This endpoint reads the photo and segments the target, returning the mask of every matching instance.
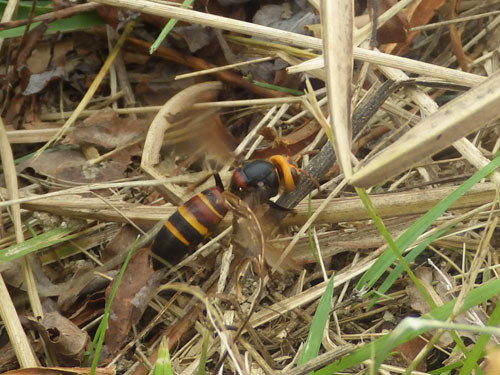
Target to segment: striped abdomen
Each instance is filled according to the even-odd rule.
[[[201,192],[183,204],[178,209],[167,221],[156,237],[152,249],[153,253],[164,259],[167,263],[176,264],[186,255],[190,252],[215,229],[227,212],[227,208],[224,202],[222,191],[219,187],[212,187]],[[162,266],[161,262],[153,261],[154,267],[158,268]]]

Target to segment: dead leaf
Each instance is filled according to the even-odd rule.
[[[87,332],[83,331],[71,321],[57,312],[49,312],[39,321],[33,318],[29,319],[35,330],[37,330],[48,346],[50,346],[62,364],[73,365],[79,364],[90,344],[90,338]]]
[[[194,24],[196,25],[183,26],[179,26],[174,29],[173,32],[186,43],[190,52],[193,53],[208,45],[211,41],[213,37],[213,33],[211,29],[204,26]]]
[[[409,23],[410,28],[427,24],[434,16],[437,11],[445,2],[445,0],[421,0],[423,1],[411,3],[406,13]],[[407,33],[406,41],[391,47],[385,52],[400,55],[405,53],[408,49],[415,37],[420,34],[420,31],[411,31]]]
[[[76,183],[92,183],[116,180],[122,178],[126,165],[111,161],[103,162],[97,165],[88,165],[87,161],[80,151],[68,150],[59,150],[51,152],[46,152],[41,155],[35,160],[29,160],[18,165],[17,170],[19,174],[27,168],[31,168],[38,174],[57,180]]]
[[[413,362],[417,356],[427,343],[424,339],[418,336],[400,345],[392,350],[396,352],[405,360],[407,366]],[[415,369],[415,370],[420,371],[426,371],[426,362],[424,357],[419,363]]]
[[[119,26],[123,26],[126,22],[134,19],[141,15],[140,13],[125,8],[121,8],[107,5],[102,5],[96,9],[97,14],[106,22],[112,27],[116,30]]]
[[[28,58],[32,53],[36,45],[37,45],[44,34],[48,27],[46,23],[43,22],[31,30],[26,34],[26,38],[24,39],[24,43],[19,52],[16,59],[16,69],[20,70],[25,64]]]
[[[80,282],[72,283],[73,287],[64,288],[58,299],[58,304],[62,311],[67,311],[80,296],[89,294],[100,291],[109,285],[109,279],[104,277],[95,275],[95,276],[89,279],[86,277],[88,273],[92,273],[95,271],[91,268],[84,269],[79,269],[79,273],[76,274],[74,279]],[[113,270],[106,273],[107,277],[115,277],[118,272]]]
[[[66,144],[89,145],[95,145],[100,146],[106,149],[113,149],[117,147],[125,145],[139,138],[144,135],[147,129],[147,125],[143,121],[129,118],[120,118],[112,108],[106,108],[97,112],[74,127],[69,131],[63,143]]]
[[[56,67],[52,69],[41,73],[36,74],[32,74],[29,76],[29,80],[22,94],[26,96],[31,95],[37,93],[41,91],[46,87],[49,82],[53,80],[58,79],[64,76],[64,69],[61,67]]]
[[[410,300],[410,305],[413,309],[417,311],[423,315],[431,311],[431,307],[415,285],[416,284],[411,283],[407,286],[406,290]],[[432,268],[428,267],[421,267],[415,271],[415,274],[428,293],[432,293],[433,295],[437,295],[432,287],[433,276],[433,272]],[[437,305],[443,304],[435,301]],[[436,300],[435,296],[433,299]]]
[[[101,292],[93,296],[86,297],[86,299],[83,303],[70,317],[73,322],[78,325],[83,325],[89,323],[93,320],[98,318],[104,312],[105,304],[105,299],[104,294]]]
[[[271,147],[257,150],[251,155],[253,159],[267,158],[273,155],[294,155],[305,147],[315,136],[320,129],[320,127],[318,123],[314,121],[309,121],[297,128],[289,134],[274,139]]]
[[[400,11],[377,30],[377,42],[381,44],[391,43],[406,42],[406,33],[409,28],[409,23],[404,12]],[[398,2],[395,0],[384,0],[378,2],[378,10],[377,14],[380,15],[382,14]],[[371,7],[371,2],[368,0],[368,6]]]
[[[138,231],[130,225],[125,225],[120,228],[107,244],[102,253],[102,262],[105,263],[106,262],[115,256],[129,250],[130,246],[134,241],[137,237]]]
[[[25,102],[26,97],[20,94],[16,94],[11,100],[9,106],[5,115],[4,120],[5,124],[13,125],[17,130],[17,122],[20,118],[22,114],[21,109]]]
[[[313,7],[308,4],[304,6],[304,8],[296,6],[292,11],[292,5],[287,2],[279,5],[273,4],[267,4],[260,7],[255,14],[252,21],[254,23],[279,29],[301,34],[309,33],[304,26],[320,22]]]
[[[124,274],[117,292],[112,302],[108,327],[106,331],[105,342],[108,355],[112,355],[120,349],[129,336],[132,326],[137,323],[142,316],[154,291],[159,285],[161,273],[155,273],[150,266],[150,252],[149,248],[142,248],[134,254]],[[114,284],[113,281],[108,288],[106,293],[107,299]]]

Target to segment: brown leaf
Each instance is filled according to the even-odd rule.
[[[16,65],[15,65],[17,69],[21,68],[26,62],[26,61],[31,54],[35,47],[42,37],[48,27],[46,23],[42,21],[42,23],[31,30],[26,34],[26,38],[24,39],[24,43],[17,56],[16,61]]]
[[[409,8],[406,13],[409,20],[410,28],[427,24],[434,16],[437,11],[445,2],[445,0],[422,0],[422,1],[413,3]],[[406,42],[398,44],[396,48],[392,49],[392,53],[400,55],[406,52],[415,37],[419,35],[420,31],[410,31],[407,35]],[[390,53],[390,50],[385,52]]]
[[[80,282],[74,284],[74,286],[66,288],[63,291],[59,296],[58,300],[58,304],[63,311],[68,310],[79,297],[83,295],[87,295],[95,292],[100,291],[109,285],[109,280],[100,276],[95,275],[91,278],[86,277],[89,272],[93,274],[94,270],[90,268],[85,267],[85,269],[79,269],[75,275],[74,278]],[[117,272],[113,270],[106,273],[107,276],[111,278],[116,276]]]
[[[393,350],[398,353],[399,353],[406,363],[408,365],[413,362],[413,361],[426,344],[427,342],[421,337],[418,336],[400,345]],[[426,367],[425,358],[420,361],[415,370],[420,371],[426,371]]]
[[[109,355],[116,353],[127,339],[132,326],[138,322],[146,308],[154,290],[158,287],[160,273],[155,274],[159,276],[153,276],[154,272],[149,263],[150,252],[149,248],[142,248],[135,253],[129,263],[121,281],[120,285],[111,305],[110,316],[105,338],[106,349]],[[107,299],[114,285],[114,281],[108,288],[106,293]]]
[[[26,98],[26,97],[20,94],[16,94],[11,100],[8,108],[4,118],[4,122],[7,124],[16,125],[13,127],[17,128],[17,120],[19,119],[22,112],[21,109],[25,102]]]
[[[137,237],[138,231],[130,225],[126,225],[121,227],[118,231],[108,243],[102,252],[101,260],[104,263],[111,259],[115,256],[121,253],[128,251],[131,245]]]
[[[41,155],[35,160],[29,160],[24,163],[19,164],[17,169],[19,173],[27,168],[31,168],[37,173],[55,179],[79,183],[94,183],[115,180],[123,178],[124,165],[110,161],[101,163],[98,165],[89,165],[81,152],[70,150],[59,150],[51,152],[46,152]]]
[[[199,25],[194,24],[194,25],[176,27],[173,31],[176,36],[183,39],[187,46],[190,52],[193,53],[204,47],[208,45],[213,37],[213,33],[210,28],[206,28],[205,26]]]
[[[103,5],[103,6],[97,8],[96,11],[99,16],[106,22],[111,26],[116,29],[120,25],[129,20],[132,20],[138,17],[141,14],[125,8],[114,7],[114,6]]]
[[[267,158],[273,155],[294,155],[305,147],[316,135],[320,128],[319,124],[314,121],[309,121],[299,127],[290,134],[280,137],[275,138],[271,147],[255,151],[251,157],[257,159],[262,158]]]
[[[72,314],[70,318],[75,324],[79,325],[83,325],[88,323],[97,318],[104,312],[105,304],[105,299],[102,292],[98,293],[96,297],[91,296],[86,299],[76,312]]]
[[[72,365],[79,364],[89,346],[90,338],[87,332],[83,331],[71,321],[57,312],[49,312],[39,321],[30,318],[30,322],[39,333],[49,347],[51,347],[62,364]]]
[[[142,121],[130,118],[126,119],[118,117],[114,110],[110,108],[106,108],[97,112],[71,129],[68,133],[63,143],[67,144],[88,145],[95,145],[104,147],[106,149],[112,149],[129,143],[139,138],[146,132],[147,128],[146,124]]]
[[[377,42],[381,44],[392,43],[405,42],[406,38],[406,32],[409,27],[408,21],[403,11],[400,11],[377,30]],[[378,2],[378,10],[377,14],[380,15],[382,14],[398,2],[395,0],[383,0]],[[368,1],[368,6],[371,7],[371,1]]]

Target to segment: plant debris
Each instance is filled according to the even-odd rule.
[[[500,128],[498,124],[500,3],[430,0],[339,1],[315,0],[262,1],[224,0],[178,4],[148,0],[99,0],[85,5],[61,0],[49,2],[20,2],[16,13],[6,2],[0,27],[0,258],[0,371],[7,374],[140,374],[171,369],[174,373],[305,374],[319,370],[323,373],[444,373],[496,374],[499,338],[498,211]],[[178,264],[164,264],[151,253],[151,244],[166,237],[176,248],[162,248],[162,254],[177,254]],[[210,196],[216,180],[219,194]],[[169,18],[178,21],[170,31]]]

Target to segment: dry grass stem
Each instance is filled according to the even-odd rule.
[[[466,22],[491,16],[495,15],[499,15],[500,11],[493,11],[480,14],[469,16],[456,18],[451,20],[432,23],[426,25],[416,26],[411,28],[410,31],[421,31],[433,29],[451,24],[455,24],[463,22]]]
[[[17,313],[1,274],[0,276],[0,316],[5,327],[16,356],[21,367],[35,367],[38,362],[34,354],[27,337],[22,327]],[[9,199],[17,199],[18,195],[18,190],[17,181],[11,147],[8,142],[4,125],[0,117],[0,158],[4,171],[5,180],[7,188],[6,195]],[[29,290],[30,301],[34,310],[41,315],[41,306],[34,286],[32,273],[26,256],[23,260],[23,269],[26,283]],[[16,242],[20,243],[24,241],[23,230],[21,220],[19,204],[14,204],[10,208],[14,223],[16,238]]]
[[[321,50],[322,46],[321,39],[272,28],[250,23],[213,15],[156,3],[146,0],[96,0],[96,2],[115,6],[124,7],[138,11],[168,18],[174,18],[188,22],[259,37],[311,49]],[[389,66],[425,76],[430,76],[469,86],[473,86],[483,81],[484,77],[402,57],[355,47],[353,51],[354,58],[377,65]],[[321,56],[315,69],[323,68],[323,60]]]
[[[495,171],[471,187],[470,177],[487,165],[500,148],[500,77],[499,48],[500,7],[494,3],[399,0],[394,2],[336,0],[280,1],[225,5],[233,0],[187,7],[161,0],[100,0],[58,11],[33,2],[33,7],[9,0],[2,18],[11,18],[13,5],[37,14],[1,25],[7,28],[49,17],[49,30],[42,27],[9,41],[4,57],[0,128],[0,177],[6,180],[0,188],[0,249],[0,273],[0,316],[19,362],[6,349],[2,372],[18,366],[63,366],[60,358],[24,333],[18,315],[42,315],[38,293],[58,305],[60,313],[77,324],[76,331],[94,333],[119,266],[130,260],[113,303],[105,339],[105,365],[131,375],[147,375],[167,346],[176,372],[248,373],[303,375],[330,366],[339,366],[331,373],[363,372],[378,364],[378,353],[391,350],[392,359],[385,361],[379,373],[426,374],[443,367],[436,360],[466,366],[470,359],[453,357],[465,340],[481,345],[480,334],[455,331],[451,345],[440,331],[411,340],[411,355],[385,346],[396,326],[409,314],[427,314],[431,305],[441,320],[481,326],[485,332],[492,320],[500,270],[500,256],[495,247],[499,220],[500,172]],[[51,35],[61,15],[78,13],[97,27]],[[154,54],[148,53],[162,17],[180,21]],[[369,213],[351,184],[366,187],[376,213]],[[329,278],[334,280],[333,300],[323,299]],[[179,249],[178,259],[166,268],[158,264]],[[65,76],[45,76],[53,66],[62,67]],[[395,251],[409,260],[401,274]],[[312,344],[307,337],[323,329],[322,339]],[[467,346],[464,356],[474,355],[485,348]],[[343,369],[354,351],[358,363]],[[475,356],[475,369],[484,367],[482,358]],[[169,247],[165,237],[183,244]],[[315,325],[322,314],[326,327]],[[415,367],[420,358],[427,368]],[[314,359],[304,363],[304,352]],[[141,25],[132,30],[135,17]]]
[[[422,121],[397,141],[367,163],[352,176],[351,183],[357,186],[364,187],[373,186],[407,169],[424,158],[432,155],[450,145],[459,139],[479,129],[500,116],[497,103],[500,98],[500,73],[497,73],[481,84],[475,87],[444,106]]]
[[[7,206],[16,202],[21,204],[23,208],[40,211],[50,212],[64,216],[103,220],[115,222],[124,222],[123,217],[112,210],[98,198],[87,198],[75,193],[75,189],[70,189],[72,193],[57,192],[44,195],[21,198],[13,202],[0,202],[1,206]],[[382,218],[388,217],[411,215],[424,213],[453,191],[455,187],[439,187],[421,191],[396,192],[387,194],[373,195],[372,200]],[[315,224],[328,223],[335,223],[369,219],[369,216],[359,198],[354,197],[335,198],[318,213],[315,220]],[[123,202],[117,196],[116,199],[108,201],[121,211],[129,219],[140,225],[151,225],[171,215],[176,209],[173,205],[152,206]],[[491,183],[484,183],[475,186],[456,201],[452,208],[457,209],[477,207],[492,201],[496,192],[495,185]],[[300,202],[297,207],[297,215],[287,217],[284,221],[284,225],[302,225],[308,219],[308,202]],[[118,185],[97,184],[91,189],[83,188],[80,190],[85,192],[107,188]],[[316,211],[325,200],[315,198],[312,202],[312,210]],[[131,182],[123,184],[129,186],[153,186],[152,182],[135,184]],[[158,180],[157,185],[164,182]],[[169,183],[176,180],[169,179]]]
[[[210,69],[203,70],[191,73],[182,74],[175,77],[175,80],[179,80],[188,78],[201,76],[204,75],[222,71],[232,69],[238,67],[245,66],[262,62],[269,61],[275,59],[272,57],[265,57],[263,58],[255,59],[238,63],[230,64],[223,66],[217,67]]]
[[[440,66],[406,58],[382,53],[376,50],[370,50],[359,48],[354,48],[353,54],[355,59],[370,63],[377,66],[384,66],[399,69],[424,76],[436,78],[470,87],[472,87],[483,82],[486,78],[482,76],[451,69]],[[324,61],[322,56],[307,61],[299,65],[287,68],[287,70],[290,74],[320,69],[324,68]]]
[[[1,23],[11,21],[12,17],[13,17],[17,9],[18,5],[18,1],[16,0],[8,0],[2,15],[1,19]],[[4,38],[0,38],[0,50],[1,52],[3,46]]]
[[[461,153],[463,157],[479,170],[485,166],[489,161],[472,143],[465,138],[463,138],[453,143],[453,146]],[[422,112],[427,115],[436,112],[439,108],[436,102],[428,95],[420,89],[410,87],[406,89],[408,94],[420,107]],[[406,80],[410,78],[407,75],[401,71],[393,68],[381,67],[382,72],[390,79],[399,80]],[[500,186],[500,173],[496,171],[490,175],[491,180],[498,186]]]
[[[351,136],[352,131],[350,121],[351,85],[353,65],[352,53],[353,49],[353,15],[352,1],[348,0],[342,1],[335,1],[321,0],[322,22],[323,47],[325,63],[328,103],[330,118],[330,127],[333,135],[338,162],[345,177],[349,179],[352,173],[351,158]]]

